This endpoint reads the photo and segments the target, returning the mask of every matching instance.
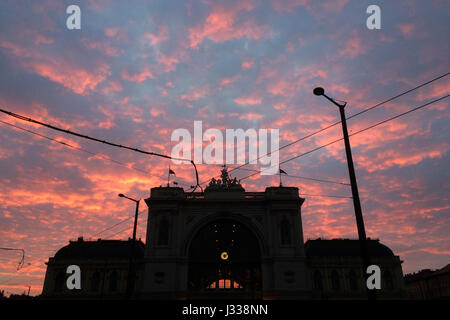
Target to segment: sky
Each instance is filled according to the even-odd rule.
[[[158,153],[169,154],[176,142],[171,142],[171,132],[182,127],[193,133],[194,121],[202,121],[203,129],[279,129],[279,145],[283,146],[340,120],[338,108],[325,99],[311,94],[314,87],[323,86],[329,96],[347,102],[346,113],[350,116],[450,71],[449,24],[450,3],[444,0],[418,1],[283,0],[171,1],[115,1],[111,0],[81,1],[4,1],[0,2],[0,108],[90,136]],[[173,179],[188,190],[195,181],[192,166],[88,141],[0,114],[0,232],[0,247],[23,248],[26,252],[24,267],[16,270],[22,254],[18,251],[0,251],[0,287],[7,294],[28,291],[33,295],[41,294],[47,260],[59,249],[80,236],[86,239],[126,239],[131,236],[134,203],[116,196],[120,192],[135,198],[147,198],[151,188],[166,184],[169,164],[176,175]],[[427,268],[441,268],[450,262],[450,205],[449,98],[350,137],[367,236],[388,245],[402,261],[404,274]],[[357,231],[349,186],[283,176],[283,185],[297,187],[305,201],[302,208],[303,238],[357,238]],[[344,145],[341,141],[283,164],[282,169],[290,175],[349,183]],[[450,86],[450,75],[348,120],[349,133],[357,131],[448,94]],[[281,162],[342,137],[340,125],[280,150]],[[263,191],[268,186],[278,186],[279,177],[256,175],[241,181],[246,191]],[[66,8],[74,3],[81,8],[81,30],[68,30]],[[368,30],[366,8],[374,3],[381,8],[381,29]],[[199,164],[200,182],[207,182],[220,171],[220,164]],[[138,237],[145,239],[146,207],[141,205]],[[254,171],[235,170],[230,174],[240,180]],[[244,169],[259,170],[259,165],[246,165]],[[72,147],[53,142],[45,137],[64,142]],[[36,135],[11,125],[40,134]]]

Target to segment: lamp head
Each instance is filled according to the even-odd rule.
[[[324,94],[324,89],[321,87],[316,87],[313,91],[314,95],[319,96],[325,95]]]
[[[121,193],[117,195],[120,197],[125,197],[124,194]]]

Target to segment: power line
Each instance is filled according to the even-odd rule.
[[[113,237],[128,230],[133,228],[133,226],[130,226],[126,228],[118,232],[117,232],[110,236],[111,239]]]
[[[126,222],[132,218],[134,217],[129,217],[125,219],[99,232],[91,236],[92,237],[94,237],[103,233],[114,228],[115,227]]]
[[[292,175],[286,173],[282,176],[293,178],[301,179],[319,182],[325,183],[336,184],[341,185],[350,186],[350,184],[331,180],[320,179],[302,176]],[[250,171],[259,173],[261,171],[253,169],[237,168],[237,170]]]
[[[117,235],[130,229],[134,227],[132,226],[130,226],[126,228],[117,232],[110,236],[110,238],[111,238]],[[148,219],[145,219],[140,222],[142,223],[146,223]]]
[[[119,225],[124,223],[133,218],[135,217],[133,216],[129,216],[131,217],[126,218],[115,224],[102,230],[91,236],[92,237],[94,237],[102,233],[110,230]],[[145,212],[145,210],[141,212],[138,213],[141,214]]]
[[[360,115],[383,105],[384,104],[394,100],[409,93],[419,89],[431,83],[448,76],[450,72],[446,72],[446,73],[436,77],[430,80],[410,89],[385,100],[363,110],[357,113],[346,118],[347,120]],[[256,161],[265,156],[269,155],[274,152],[281,150],[299,142],[307,139],[311,137],[329,129],[341,123],[342,122],[338,121],[337,122],[330,124],[325,127],[318,130],[312,133],[302,137],[279,148],[277,150],[271,151],[263,155],[261,155],[257,158],[251,161],[249,160],[243,164],[231,169],[229,173],[242,167],[247,165],[252,161]],[[208,181],[204,180],[201,184],[203,184]]]
[[[0,122],[9,126],[25,131],[29,133],[49,140],[63,145],[67,147],[75,149],[89,154],[95,156],[103,158],[103,159],[126,167],[126,168],[135,170],[143,173],[148,174],[148,172],[139,168],[131,167],[126,164],[110,158],[106,156],[95,153],[80,147],[75,146],[70,144],[63,141],[58,140],[41,134],[25,128],[0,120]],[[157,176],[158,177],[162,179],[164,178]]]
[[[0,122],[7,125],[26,132],[30,134],[35,135],[40,137],[60,144],[66,147],[74,149],[91,155],[95,157],[99,157],[105,160],[122,166],[128,169],[131,169],[143,173],[147,175],[156,177],[160,179],[165,180],[165,178],[148,172],[145,170],[138,168],[134,166],[130,166],[125,163],[119,161],[111,158],[107,156],[92,152],[83,148],[76,146],[70,144],[47,136],[25,128],[0,120]],[[189,186],[183,183],[179,183],[187,188]]]
[[[25,260],[25,250],[21,248],[12,248],[0,247],[0,250],[11,251],[21,251],[22,255],[21,260],[20,259],[19,263],[17,267],[17,270],[21,269],[23,267]]]
[[[298,193],[301,195],[311,197],[324,197],[335,198],[352,199],[352,197],[350,196],[344,196],[328,195],[312,194],[302,193]]]
[[[54,130],[86,139],[98,142],[112,146],[122,148],[141,153],[148,155],[156,156],[172,160],[175,160],[189,162],[193,165],[195,171],[196,181],[196,185],[194,191],[196,187],[200,187],[198,179],[198,172],[195,164],[193,160],[178,158],[162,154],[131,147],[100,139],[89,136],[75,132],[57,127],[43,122],[8,111],[0,108],[0,112],[4,113],[12,117],[25,121],[41,125]]]
[[[436,99],[424,104],[402,113],[390,118],[384,120],[375,124],[360,130],[349,135],[348,137],[353,136],[366,131],[375,127],[396,119],[403,116],[418,110],[442,100],[447,99],[450,95],[446,95]],[[314,152],[340,141],[344,138],[340,138],[320,146],[299,155],[290,158],[281,162],[280,161],[280,165],[296,159]],[[258,172],[249,175],[243,178],[239,179],[240,181],[248,178],[269,169],[269,168],[258,171]]]

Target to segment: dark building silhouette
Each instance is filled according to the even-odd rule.
[[[82,237],[75,241],[70,241],[69,245],[62,248],[47,262],[47,269],[44,282],[42,296],[48,298],[80,298],[87,299],[91,298],[98,299],[118,299],[124,297],[126,293],[128,275],[130,258],[133,248],[132,241],[110,240],[85,241]],[[67,277],[66,270],[69,265],[78,265],[81,270],[81,290],[68,290],[66,286],[66,281]],[[142,269],[144,253],[144,245],[141,241],[137,241],[134,247],[134,255],[137,259],[136,286],[136,291],[140,290],[139,284],[142,283]]]
[[[312,297],[316,299],[367,299],[367,294],[360,253],[360,245],[358,240],[340,239],[325,240],[323,239],[309,240],[305,243],[305,250],[310,277],[312,281]],[[405,297],[403,277],[401,266],[401,260],[386,246],[382,244],[377,240],[368,239],[367,246],[368,253],[370,257],[370,263],[379,266],[381,270],[381,290],[377,290],[377,297],[383,299],[397,299]]]
[[[407,274],[405,277],[405,285],[408,298],[422,300],[436,300],[440,299],[445,300],[450,300],[450,263],[443,268],[436,270],[425,269],[413,274]]]
[[[138,242],[136,257],[135,286],[131,298],[146,299],[238,298],[251,299],[353,299],[366,298],[358,240],[310,240],[304,243],[301,215],[301,207],[304,201],[295,187],[269,187],[263,192],[246,192],[236,179],[230,179],[225,168],[220,179],[213,179],[203,193],[186,191],[177,187],[160,187],[151,189],[150,197],[145,200],[149,209],[147,226],[146,243]],[[42,296],[50,298],[90,298],[101,299],[130,297],[127,293],[128,272],[132,242],[112,240],[87,241],[79,239],[58,251],[49,261]],[[383,273],[383,290],[378,294],[382,298],[400,298],[404,296],[401,265],[400,259],[394,255],[390,249],[375,240],[370,240],[368,250],[374,263],[378,263]],[[82,273],[82,289],[77,291],[65,289],[65,268],[71,264],[79,265]]]

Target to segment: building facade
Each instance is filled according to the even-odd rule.
[[[449,264],[441,269],[435,270],[426,269],[412,274],[407,274],[405,277],[405,284],[408,298],[416,300],[450,300],[450,264]]]
[[[133,291],[140,292],[143,275],[142,272],[142,262],[144,254],[144,245],[140,240],[133,244],[131,240],[126,241],[116,240],[108,240],[86,241],[81,237],[76,241],[70,241],[69,245],[62,248],[47,262],[47,269],[44,282],[42,297],[49,299],[119,299],[127,297],[128,291],[130,269],[130,256],[134,258],[131,262],[137,267],[132,270],[135,277],[135,286]],[[81,270],[81,289],[69,290],[66,285],[67,275],[66,270],[69,265],[78,265]]]
[[[246,192],[235,179],[230,179],[224,168],[221,179],[212,181],[203,193],[186,193],[180,188],[152,188],[150,198],[146,199],[149,210],[145,257],[145,276],[141,296],[147,298],[199,298],[228,296],[231,292],[235,297],[250,298],[309,298],[311,288],[307,271],[301,216],[301,206],[304,200],[298,196],[298,188],[282,187],[269,187],[263,192]]]
[[[70,296],[75,297],[111,298],[130,297],[140,299],[192,299],[215,298],[270,299],[303,299],[364,298],[365,287],[359,255],[359,243],[355,240],[315,240],[304,243],[301,210],[304,199],[299,196],[298,189],[293,187],[269,187],[263,192],[246,192],[236,179],[231,179],[224,168],[220,180],[213,179],[203,192],[187,192],[177,187],[160,187],[151,189],[150,197],[145,200],[148,207],[146,244],[139,242],[132,265],[135,271],[128,279],[130,260],[130,241],[105,240],[72,242],[49,260],[42,297]],[[384,298],[402,298],[403,288],[401,262],[390,249],[376,241],[370,241],[369,255],[373,255],[373,262],[379,263],[386,276],[385,285],[394,289],[382,293]],[[60,288],[62,271],[68,263],[80,265],[85,283],[77,294]],[[132,291],[128,286],[130,279],[133,284]],[[96,249],[79,249],[83,247]]]
[[[358,240],[340,239],[325,240],[321,239],[309,240],[305,243],[305,249],[310,278],[312,285],[312,298],[324,300],[335,299],[367,299],[367,294],[366,283],[360,251],[360,244]],[[367,239],[367,248],[370,259],[370,264],[379,266],[381,273],[381,289],[375,291],[377,299],[401,299],[406,298],[403,276],[400,259],[386,246],[382,244],[377,240]]]

